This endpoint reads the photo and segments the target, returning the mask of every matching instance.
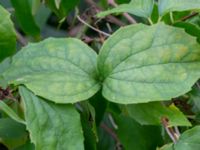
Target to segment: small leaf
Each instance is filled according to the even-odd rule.
[[[65,18],[68,14],[70,11],[74,9],[77,4],[78,6],[79,0],[72,0],[74,1],[68,0],[45,0],[45,2],[50,9],[61,19]]]
[[[96,70],[96,53],[85,44],[79,40],[70,38],[66,39],[56,39],[50,38],[36,44],[30,44],[26,47],[21,50],[18,54],[13,57],[13,61],[10,66],[10,67],[4,74],[4,78],[11,83],[18,84],[24,84],[37,95],[44,97],[52,101],[59,103],[73,103],[79,101],[84,100],[92,96],[98,91],[100,86],[96,80],[97,75]]]
[[[25,108],[25,118],[28,131],[29,129],[31,141],[35,144],[35,149],[38,150],[83,150],[84,148],[83,142],[83,138],[81,126],[80,117],[78,113],[72,105],[61,105],[46,101],[36,96],[24,87],[20,87],[19,90],[23,100]]]
[[[157,150],[175,150],[173,148],[173,144],[171,143],[169,144],[167,144],[161,147],[162,148],[157,148]]]
[[[174,150],[199,150],[200,146],[200,126],[197,126],[193,128],[184,132],[180,137],[178,141],[174,146]]]
[[[113,13],[122,13],[127,12],[134,15],[141,17],[148,18],[150,17],[153,9],[154,1],[155,0],[133,0],[128,4],[122,4],[118,6],[115,8],[105,11],[98,13],[97,17],[103,17]]]
[[[10,16],[9,12],[7,12],[0,4],[0,36],[1,34],[0,39],[0,62],[7,57],[10,56],[15,53],[16,45],[16,36],[13,24],[10,18]]]
[[[33,36],[38,37],[40,33],[40,29],[39,28],[35,22],[34,18],[32,14],[32,12],[31,5],[30,5],[28,0],[11,0],[11,2],[15,10],[15,14],[17,19],[19,22],[19,24],[24,32],[29,35]],[[28,22],[27,20],[28,18]]]
[[[7,103],[6,105],[3,101],[0,101],[0,109],[6,113],[6,114],[14,120],[20,123],[25,124],[25,121],[18,116],[8,105],[7,107]]]
[[[150,26],[147,26],[140,24],[130,26],[122,28],[112,35],[104,44],[98,57],[98,67],[103,83],[103,93],[104,97],[113,102],[126,104],[135,103],[143,103],[153,101],[169,100],[170,99],[181,95],[191,90],[191,86],[195,83],[200,76],[200,47],[195,38],[189,35],[183,30],[179,28],[171,27],[162,23],[161,23]]]
[[[126,107],[129,115],[138,122],[143,125],[160,125],[163,117],[168,118],[169,122],[169,127],[174,126],[191,126],[191,124],[184,115],[175,105],[171,105],[168,107],[167,107],[163,105],[159,102],[150,102],[152,103],[137,104],[131,105],[127,105]]]
[[[160,16],[164,16],[167,13],[174,11],[184,11],[191,10],[200,9],[200,0],[159,0],[158,4],[159,8],[159,12]]]

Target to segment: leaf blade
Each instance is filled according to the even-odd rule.
[[[159,12],[160,16],[164,16],[166,13],[174,11],[184,11],[198,9],[200,8],[200,0],[159,0],[158,4],[159,8]]]
[[[122,13],[127,12],[129,13],[140,17],[149,18],[151,15],[153,8],[154,1],[152,0],[133,0],[128,4],[122,4],[120,5],[115,8],[105,11],[101,12],[97,14],[97,17],[104,17],[110,14],[115,13]]]
[[[60,105],[50,102],[44,100],[36,96],[24,87],[20,87],[19,90],[23,100],[25,107],[25,117],[27,125],[27,129],[29,130],[31,139],[34,144],[36,149],[53,150],[62,150],[69,149],[74,150],[78,149],[82,150],[84,149],[83,140],[82,130],[81,128],[80,117],[78,113],[72,105]]]
[[[7,57],[10,56],[15,53],[16,45],[16,34],[14,28],[14,26],[10,18],[10,14],[0,5],[0,35],[1,33],[0,40],[0,62]]]
[[[165,25],[161,23],[149,27],[141,24],[126,27],[119,30],[108,39],[103,46],[98,57],[98,67],[103,83],[103,93],[104,97],[111,101],[124,104],[137,103],[141,103],[153,101],[169,100],[170,99],[184,94],[190,90],[192,85],[196,82],[200,75],[199,69],[200,63],[200,50],[199,52],[200,45],[197,43],[195,38],[185,33],[183,30]]]
[[[50,38],[48,39],[36,44],[31,44],[21,50],[18,54],[13,57],[13,61],[10,67],[4,74],[4,78],[11,83],[18,84],[24,84],[37,95],[44,97],[48,99],[57,103],[73,103],[79,101],[84,100],[90,97],[98,91],[100,87],[99,83],[96,80],[97,75],[96,68],[96,53],[85,44],[79,40],[70,38],[64,39],[58,39]],[[79,54],[79,57],[76,55]]]

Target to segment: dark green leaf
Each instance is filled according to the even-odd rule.
[[[114,116],[115,123],[117,124],[118,128],[116,131],[117,134],[123,146],[126,150],[155,150],[161,143],[162,145],[162,138],[160,132],[161,132],[159,127],[153,126],[142,126],[132,119],[128,117],[120,115],[121,116],[115,115],[117,116]]]
[[[22,30],[27,34],[33,36],[38,37],[40,33],[40,29],[39,28],[36,24],[33,16],[32,11],[31,5],[28,0],[11,0],[11,2],[15,10],[15,14],[20,26],[21,26]]]
[[[9,12],[7,12],[0,4],[0,36],[1,34],[0,39],[0,62],[7,57],[10,56],[15,53],[16,43],[16,36],[13,24],[10,18],[10,16]]]
[[[61,19],[65,17],[67,17],[68,13],[75,8],[76,4],[77,6],[79,2],[79,0],[72,0],[74,1],[68,0],[47,0],[45,1],[49,8]]]

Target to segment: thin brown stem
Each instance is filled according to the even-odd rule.
[[[18,41],[24,46],[28,44],[28,41],[16,30],[15,30],[17,38]]]
[[[123,13],[123,16],[132,24],[133,24],[137,23],[135,19],[127,13]],[[114,7],[117,7],[118,6],[115,2],[114,0],[106,0],[109,2],[107,3]]]
[[[84,24],[95,31],[104,35],[108,37],[111,35],[109,34],[94,27],[89,24],[82,19],[81,20],[80,16],[77,15],[77,19]]]

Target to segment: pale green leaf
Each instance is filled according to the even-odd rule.
[[[148,18],[150,17],[153,9],[154,1],[155,0],[133,0],[128,4],[122,4],[120,5],[115,8],[105,11],[101,12],[96,16],[101,17],[103,17],[113,13],[122,13],[127,12],[134,15],[141,17]]]
[[[0,39],[0,62],[5,58],[12,55],[14,52],[15,54],[16,42],[16,36],[13,24],[10,18],[10,15],[8,11],[6,10],[0,5],[0,36],[1,34]]]
[[[180,137],[178,141],[174,146],[174,149],[177,150],[199,150],[200,148],[200,126],[197,126],[193,128],[184,132]]]
[[[184,11],[191,10],[200,9],[200,0],[159,0],[158,4],[159,8],[159,12],[160,16],[162,16],[166,14],[167,13],[174,11]]]
[[[168,100],[181,95],[191,90],[191,86],[195,83],[200,76],[200,46],[196,41],[195,37],[190,36],[182,29],[171,27],[162,23],[161,23],[150,26],[140,24],[128,26],[120,29],[111,36],[104,44],[100,51],[98,59],[98,68],[101,75],[101,80],[103,80],[103,93],[104,97],[113,102],[126,104],[135,103],[142,103],[152,101]]]
[[[7,107],[7,103],[6,105],[3,101],[0,101],[0,110],[2,110],[4,112],[10,117],[14,120],[23,124],[25,124],[25,121],[18,116],[8,105]]]
[[[167,144],[161,147],[162,148],[158,148],[155,150],[175,150],[173,148],[173,144],[171,143],[169,144]]]
[[[35,150],[84,150],[83,139],[82,131],[79,113],[75,109],[72,105],[61,104],[63,105],[53,103],[42,99],[34,95],[34,94],[24,87],[20,87],[19,90],[23,100],[25,108],[25,118],[27,126],[28,131],[30,132],[30,136],[31,140],[35,145]]]
[[[150,103],[139,104],[127,105],[126,107],[129,115],[138,122],[143,125],[161,125],[161,122],[162,118],[168,118],[169,122],[169,127],[174,126],[191,126],[191,124],[184,115],[175,105],[171,105],[168,107],[167,107],[163,105],[159,102],[152,102]]]
[[[99,90],[100,85],[95,79],[97,75],[96,70],[96,53],[85,44],[79,40],[70,38],[65,39],[60,38],[60,39],[49,38],[49,39],[43,41],[36,44],[30,44],[26,47],[21,50],[18,54],[13,57],[12,62],[10,67],[4,74],[4,78],[11,83],[18,84],[23,84],[35,93],[35,94],[46,98],[57,103],[72,103],[89,98]]]

